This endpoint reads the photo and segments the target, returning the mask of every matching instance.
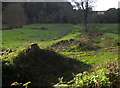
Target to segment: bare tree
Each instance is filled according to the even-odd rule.
[[[76,0],[72,0],[72,1],[75,5],[74,4],[74,8],[76,8],[83,12],[83,18],[85,30],[86,33],[88,33],[88,25],[87,27],[88,24],[88,20],[87,22],[89,11],[92,10],[92,4],[90,4],[94,2],[94,0],[82,0],[79,2]]]

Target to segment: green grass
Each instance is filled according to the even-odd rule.
[[[106,48],[108,49],[103,49],[95,51],[89,51],[85,52],[87,51],[81,52],[61,52],[59,53],[68,57],[76,59],[80,61],[82,61],[88,64],[95,65],[99,65],[97,66],[102,65],[103,65],[107,62],[116,61],[118,60],[118,47],[111,47],[114,49]]]
[[[26,46],[31,44],[29,43],[36,42],[37,42],[41,49],[42,48],[49,47],[53,44],[58,42],[62,40],[73,39],[79,39],[81,32],[80,32],[83,28],[83,27],[79,25],[65,24],[30,24],[32,25],[27,25],[22,28],[10,30],[3,30],[2,33],[3,38],[2,39],[2,44],[3,48],[10,48],[16,50],[17,47],[18,49],[24,47],[28,47]],[[117,24],[90,24],[90,27],[97,27],[97,30],[102,30],[106,31],[101,37],[98,38],[104,38],[102,39],[103,40],[99,39],[100,43],[96,44],[102,46],[103,46],[107,48],[109,47],[116,41],[118,41],[118,34],[114,33],[116,31],[117,33]],[[90,63],[100,62],[99,60],[103,61],[102,60],[102,58],[107,59],[113,58],[117,58],[117,54],[113,55],[112,54],[111,52],[104,53],[104,51],[101,55],[101,53],[96,54],[92,56],[88,53],[96,52],[94,51],[87,51],[81,52],[83,51],[71,52],[67,52],[69,50],[65,50],[66,52],[60,52],[58,53],[63,54],[69,56],[73,58],[76,58],[80,60],[82,59],[78,57],[80,57],[84,56],[85,57],[81,60],[83,61],[87,63],[92,64]],[[47,30],[40,30],[30,29],[34,27],[44,27],[49,29]],[[73,45],[69,47],[66,49],[77,47],[77,45],[73,46]],[[107,31],[111,30],[110,32]],[[102,57],[99,56],[103,55],[102,56]],[[84,54],[79,54],[82,53]],[[107,45],[108,47],[106,47]],[[89,59],[90,58],[92,59]]]
[[[45,46],[49,46],[59,41],[69,39],[73,39],[79,37],[79,36],[81,32],[80,32],[83,28],[83,27],[78,25],[64,24],[34,24],[30,25],[27,25],[22,28],[15,29],[11,30],[3,30],[2,33],[2,47],[5,48],[9,48],[13,49],[25,44],[35,42],[39,43],[41,47]],[[90,27],[94,27],[93,26],[97,28],[97,30],[107,31],[105,33],[104,31],[104,36],[102,37],[106,36],[111,37],[115,40],[119,39],[118,38],[118,34],[115,33],[118,33],[117,24],[90,24]],[[30,29],[35,27],[44,27],[49,29],[47,30],[38,30]]]
[[[105,33],[104,36],[112,38],[112,39],[120,41],[118,37],[118,34],[110,33]]]
[[[61,38],[64,39],[73,38],[79,33],[75,34],[70,34],[76,32],[83,27],[80,28],[80,26],[76,26],[69,24],[33,24],[31,25],[27,25],[22,28],[10,30],[3,30],[2,33],[2,47],[5,48],[10,48],[12,49],[16,47],[16,48],[26,43],[38,42],[39,43],[43,45],[43,46],[47,44],[48,45],[52,44],[53,43],[61,40]],[[44,27],[49,29],[47,30],[40,30],[30,29],[34,27]],[[67,35],[69,36],[66,36]]]
[[[70,58],[74,61],[78,61],[74,64],[72,62],[68,65],[72,64],[75,66],[76,72],[72,70],[72,71],[68,69],[62,73],[65,73],[63,74],[56,74],[60,76],[60,77],[64,76],[64,78],[68,80],[71,77],[72,73],[76,75],[77,72],[83,72],[83,73],[78,73],[84,75],[82,81],[90,80],[90,79],[95,77],[98,75],[99,80],[101,81],[103,79],[100,79],[106,76],[102,72],[104,70],[100,70],[101,72],[101,74],[95,73],[98,70],[99,73],[99,69],[96,68],[98,67],[101,69],[106,67],[109,63],[113,62],[117,63],[116,62],[120,61],[120,60],[118,57],[119,48],[116,44],[116,42],[119,42],[118,38],[119,32],[118,34],[117,24],[90,24],[90,27],[95,29],[98,30],[104,34],[97,36],[93,37],[94,41],[93,45],[94,44],[99,46],[102,48],[95,50],[91,50],[83,51],[77,50],[78,44],[69,46],[66,48],[64,48],[64,51],[58,50],[59,51],[54,51],[56,53],[50,53],[53,51],[44,51],[44,50],[47,46],[49,48],[54,44],[63,40],[73,39],[78,40],[81,42],[84,42],[80,40],[82,34],[81,30],[82,32],[83,27],[79,25],[65,24],[34,24],[30,25],[26,25],[22,28],[15,29],[11,30],[3,30],[2,33],[3,38],[1,39],[3,40],[2,43],[3,48],[10,49],[14,50],[15,51],[9,54],[6,54],[2,56],[4,62],[11,61],[9,62],[13,64],[14,61],[13,58],[19,58],[20,61],[21,59],[20,57],[24,58],[21,60],[25,60],[25,58],[31,58],[32,61],[31,62],[27,61],[27,63],[31,63],[35,61],[33,60],[39,59],[36,56],[36,53],[29,54],[32,56],[26,56],[27,54],[23,52],[25,51],[24,50],[29,48],[30,43],[35,42],[39,44],[40,49],[44,49],[41,55],[40,50],[39,53],[37,53],[38,56],[44,58],[41,60],[45,60],[45,58],[48,58],[50,63],[51,62],[54,62],[56,66],[52,63],[53,67],[57,67],[58,63],[57,65],[56,61],[57,63],[56,56],[58,59],[57,54],[58,54],[65,59],[69,63],[68,57],[69,58]],[[44,27],[49,29],[47,30],[40,30],[30,29],[34,27]],[[56,77],[55,79],[56,81],[58,76],[57,76],[54,74],[50,74],[50,80],[55,80],[51,78],[53,78]],[[85,75],[83,74],[86,69],[92,73]],[[87,67],[88,69],[87,65],[92,66],[92,68],[88,70]],[[19,52],[22,52],[25,54],[22,56],[23,55],[20,56],[21,53]],[[76,50],[72,51],[73,50],[69,51],[68,49],[74,49]],[[40,77],[37,73],[37,69],[36,71],[35,76],[36,74]],[[80,62],[80,65],[77,65],[78,62]],[[64,62],[59,62],[64,64],[66,61]],[[25,62],[22,64],[26,66]],[[37,65],[36,68],[39,69],[39,68]],[[51,58],[49,60],[48,56]],[[48,52],[48,53],[44,53],[44,52]],[[106,82],[102,82],[103,84]],[[21,63],[20,66],[22,67]],[[90,46],[88,45],[87,45],[88,47]],[[44,56],[43,56],[44,54],[46,55]],[[37,62],[37,61],[34,62],[38,63]],[[45,64],[44,64],[45,66],[47,65]],[[31,68],[31,66],[28,67]],[[76,81],[76,82],[80,83],[77,81]],[[24,52],[27,52],[27,50],[26,51]],[[31,55],[34,54],[33,56]],[[39,61],[38,64],[39,66]],[[53,58],[54,56],[54,60]],[[69,77],[68,75],[69,73]]]
[[[118,34],[118,24],[90,24],[90,27],[93,27],[99,29],[97,30],[101,30],[108,33],[114,33]]]

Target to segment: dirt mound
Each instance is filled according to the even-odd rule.
[[[39,49],[40,48],[36,45],[38,44],[31,44],[31,47],[27,49],[24,49],[21,53],[20,51],[19,55],[14,58],[13,65],[9,65],[3,64],[3,85],[11,85],[9,84],[15,82],[15,81],[24,83],[30,81],[31,81],[31,85],[29,86],[50,86],[54,84],[56,82],[58,82],[58,77],[67,77],[64,79],[68,80],[72,78],[72,73],[79,72],[82,72],[91,68],[91,66],[82,62],[78,61],[68,58],[65,57],[60,55],[55,52],[52,51]],[[78,70],[79,68],[79,71]]]
[[[34,27],[30,29],[32,29],[43,30],[48,30],[48,28],[44,27]]]
[[[51,47],[54,51],[55,48],[55,50],[58,49],[59,50],[64,49],[72,45],[79,44],[79,41],[78,41],[74,39],[69,39],[67,40],[62,40],[52,45]]]
[[[0,30],[11,30],[8,28],[0,28]]]
[[[52,45],[54,46],[52,47],[57,46],[64,45],[65,46],[69,45],[74,42],[76,41],[74,39],[70,39],[68,40],[63,40],[58,42]]]
[[[56,43],[52,45],[50,49],[56,50],[60,51],[58,50],[63,51],[61,50],[65,51],[63,50],[68,51],[84,51],[89,50],[87,51],[92,50],[96,50],[100,48],[100,47],[95,45],[91,42],[81,41],[83,40],[68,39],[70,40],[63,40]]]

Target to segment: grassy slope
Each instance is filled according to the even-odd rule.
[[[22,45],[26,43],[36,42],[40,43],[44,45],[47,45],[45,44],[50,45],[52,43],[57,42],[58,40],[59,39],[69,34],[70,34],[73,29],[79,28],[79,26],[76,26],[68,24],[53,24],[55,25],[51,24],[34,24],[32,25],[27,25],[24,27],[19,29],[7,30],[2,31],[2,44],[3,48],[14,48]],[[30,29],[34,27],[44,27],[49,29],[47,30],[40,30]],[[66,38],[67,39],[69,36]],[[52,41],[53,39],[54,41]],[[57,41],[55,41],[56,39]]]
[[[34,24],[36,25],[28,25],[21,29],[7,30],[3,31],[3,47],[6,48],[10,48],[14,49],[15,45],[17,47],[23,45],[24,43],[37,42],[38,42],[40,47],[43,48],[47,46],[51,46],[53,44],[62,40],[73,39],[77,39],[81,33],[80,32],[82,29],[83,28],[78,25],[64,24],[45,24],[39,25]],[[77,59],[75,60],[81,61],[85,63],[89,64],[96,68],[98,66],[103,67],[107,64],[105,63],[114,62],[118,61],[118,47],[115,46],[111,47],[107,47],[105,48],[95,51],[80,51],[74,52],[70,51],[62,52],[57,52],[67,57]],[[99,30],[105,31],[104,32],[104,34],[99,38],[103,38],[104,39],[99,41],[102,42],[99,44],[98,42],[98,45],[105,45],[105,44],[114,42],[115,41],[119,41],[118,38],[118,33],[117,24],[93,24],[89,27],[96,27],[98,31]],[[34,27],[40,27],[38,26],[43,26],[48,28],[48,30],[32,30],[29,28]],[[57,38],[57,39],[54,38],[58,37]],[[80,69],[80,68],[81,67],[77,68]],[[14,36],[13,34],[14,32]],[[106,37],[107,35],[107,39]]]
[[[98,45],[105,48],[104,48],[95,51],[84,51],[83,53],[82,51],[78,51],[76,52],[75,51],[73,52],[72,51],[71,52],[66,50],[64,52],[58,52],[61,53],[61,54],[71,58],[73,58],[86,63],[92,65],[93,69],[90,70],[90,71],[93,71],[93,73],[91,72],[89,74],[84,74],[84,73],[83,74],[80,73],[75,76],[74,79],[65,84],[63,83],[63,84],[60,84],[58,83],[58,84],[56,84],[57,87],[59,85],[59,86],[81,86],[82,87],[82,86],[88,87],[86,86],[87,85],[89,84],[89,80],[91,80],[90,82],[93,81],[93,86],[95,86],[94,84],[94,81],[96,85],[104,86],[103,85],[105,86],[104,84],[105,82],[103,82],[105,79],[101,79],[105,77],[105,75],[103,75],[103,77],[102,76],[101,74],[108,74],[109,73],[109,75],[111,75],[111,78],[110,79],[114,80],[114,82],[110,80],[110,82],[111,84],[109,84],[109,82],[108,81],[106,81],[106,84],[108,82],[108,87],[110,85],[114,86],[114,87],[119,88],[120,87],[119,82],[120,82],[120,80],[119,79],[120,77],[119,76],[118,77],[114,75],[114,76],[112,77],[112,74],[114,74],[114,72],[119,72],[120,69],[119,69],[119,62],[120,62],[120,60],[118,56],[119,53],[119,49],[120,47],[118,47],[116,45],[115,42],[119,42],[120,40],[118,39],[118,36],[119,34],[118,34],[118,28],[117,27],[119,26],[117,24],[92,24],[90,25],[91,28],[94,28],[103,32],[103,35],[100,36],[98,36],[94,38],[94,41],[99,41],[99,43],[96,44]],[[104,73],[104,72],[106,72],[106,71],[102,71],[103,69],[100,68],[106,68],[109,69],[110,72],[107,73]],[[100,73],[94,73],[98,71],[101,71]],[[99,88],[99,86],[96,86],[96,88]],[[98,77],[98,78],[94,78],[94,77]],[[79,76],[79,75],[82,75],[82,76]],[[92,86],[91,84],[89,86]],[[103,72],[103,73],[101,73],[101,72]],[[93,78],[94,80],[92,80]],[[86,81],[88,81],[87,83]],[[100,69],[100,70],[97,70]],[[81,77],[79,78],[79,77]],[[97,81],[99,81],[97,82]],[[83,84],[82,83],[83,82]],[[99,83],[101,83],[99,84]],[[68,48],[69,49],[69,48]],[[100,77],[99,77],[100,76]],[[101,77],[101,78],[100,77]],[[116,78],[115,78],[116,77]],[[100,79],[99,78],[100,78]],[[107,78],[106,79],[107,79]],[[108,78],[109,79],[109,78]],[[96,82],[95,81],[96,81]],[[85,82],[85,83],[84,83]],[[103,83],[102,83],[103,82]],[[71,83],[71,84],[70,83]],[[85,84],[86,83],[86,84]]]
[[[83,28],[82,27],[78,25],[64,24],[53,24],[55,25],[51,24],[34,24],[32,25],[27,25],[20,29],[8,30],[6,30],[2,31],[2,44],[3,48],[14,48],[22,45],[26,43],[37,42],[42,46],[49,46],[61,40],[63,40],[75,38],[81,33],[77,32],[79,31]],[[89,27],[97,27],[98,30],[106,31],[105,32],[103,37],[107,37],[105,36],[111,37],[115,40],[118,40],[117,28],[117,24],[93,24]],[[31,30],[33,29],[30,29],[34,27],[45,27],[49,29],[47,30]],[[74,33],[76,34],[73,34]]]
[[[46,47],[47,46],[51,46],[53,44],[62,40],[73,39],[79,38],[80,33],[81,35],[80,31],[83,29],[82,26],[77,25],[65,24],[34,24],[30,25],[26,25],[24,28],[11,30],[6,30],[2,31],[3,36],[3,40],[2,44],[3,48],[10,48],[14,49],[16,47],[22,46],[26,47],[27,44],[31,42],[38,42],[39,46],[42,48]],[[104,46],[104,47],[109,48],[109,46],[111,46],[113,42],[118,41],[118,25],[116,24],[91,24],[90,27],[95,28],[98,30],[102,30],[103,31],[103,35],[100,37],[99,41],[102,42],[97,44],[97,45]],[[105,59],[115,58],[113,60],[119,56],[117,54],[113,54],[112,56],[112,52],[108,52],[104,51],[96,54],[92,54],[94,55],[88,54],[88,56],[85,54],[90,52],[86,52],[85,53],[81,52],[59,52],[67,56],[69,56],[75,58],[76,58],[85,62],[92,63],[98,62]],[[47,30],[36,30],[30,29],[34,27],[45,27],[49,29]],[[78,56],[84,56],[83,59],[79,59],[82,58]],[[111,49],[111,51],[116,51],[113,49]],[[89,51],[92,52],[97,52],[95,51]],[[102,38],[104,39],[100,40]],[[116,48],[115,48],[115,49],[119,50]],[[103,55],[102,56],[102,57],[99,56]],[[79,54],[82,53],[84,54]],[[93,59],[88,59],[91,58]],[[107,45],[108,47],[106,47]]]

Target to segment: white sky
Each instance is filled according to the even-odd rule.
[[[96,1],[93,5],[93,10],[98,11],[104,11],[109,9],[110,8],[118,8],[118,3],[120,0],[93,0],[91,1]],[[80,1],[82,0],[78,0],[76,1]],[[70,1],[72,0],[67,0]],[[119,6],[120,8],[120,5]]]
[[[92,0],[92,1],[96,1],[95,4],[93,6],[95,7],[92,9],[96,11],[104,11],[104,10],[108,10],[109,8],[118,8],[118,3],[120,0]],[[39,2],[39,1],[51,1],[52,2],[52,1],[55,1],[55,2],[58,1],[59,2],[59,1],[65,1],[65,0],[2,0],[2,1],[33,1],[33,2],[38,1]],[[72,0],[66,0],[66,1],[72,1]],[[77,1],[81,1],[81,0],[77,0]],[[120,4],[119,7],[120,7]],[[0,0],[1,1],[1,0]],[[84,1],[84,0],[83,0]]]
[[[95,6],[93,10],[100,11],[108,10],[110,8],[118,8],[118,3],[120,0],[97,0],[94,6]]]

